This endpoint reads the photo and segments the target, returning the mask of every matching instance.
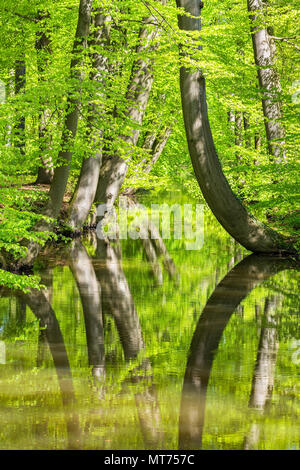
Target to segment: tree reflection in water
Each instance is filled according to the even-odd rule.
[[[56,258],[60,264],[68,263],[77,286],[83,311],[88,357],[97,388],[99,423],[101,429],[101,408],[106,390],[105,375],[104,318],[109,315],[115,323],[126,362],[136,361],[130,376],[130,383],[138,386],[134,393],[138,417],[146,449],[160,449],[166,446],[160,409],[150,360],[146,355],[144,338],[139,318],[121,262],[122,252],[120,243],[113,245],[106,239],[97,238],[95,246],[95,258],[90,257],[82,243],[76,240]],[[224,331],[233,313],[252,290],[263,281],[283,270],[297,268],[289,259],[251,255],[239,262],[216,287],[205,305],[194,332],[188,356],[182,391],[179,421],[179,436],[178,449],[201,449],[204,424],[207,390],[214,359]],[[41,291],[32,290],[28,293],[18,293],[18,301],[21,306],[28,305],[40,322],[40,332],[38,349],[37,366],[43,363],[44,342],[48,344],[57,373],[65,416],[69,449],[84,448],[95,422],[86,422],[84,433],[80,428],[71,370],[62,332],[51,304],[52,300],[52,267],[50,263],[42,273],[42,281],[46,288]],[[266,297],[256,363],[253,376],[249,407],[259,413],[264,412],[271,397],[278,344],[277,329],[278,317],[277,313],[282,299],[278,294]],[[258,448],[260,427],[254,420],[249,423],[249,431],[244,440],[244,449]],[[177,283],[176,268],[165,247],[161,247],[172,278]],[[235,257],[229,264],[229,268],[238,261]]]
[[[223,279],[217,286],[207,302],[198,322],[191,342],[183,385],[179,424],[179,449],[200,449],[202,445],[207,389],[215,355],[225,329],[233,313],[239,305],[255,287],[268,278],[285,269],[295,269],[294,263],[289,260],[255,255],[250,255],[235,266]],[[261,352],[256,371],[254,376],[261,377],[267,381],[267,389],[272,380],[274,360],[274,351],[276,343],[274,336],[277,330],[273,327],[272,334],[263,330],[260,348]],[[265,390],[256,391],[259,386],[264,385],[254,379],[253,383],[253,400],[257,400],[254,397],[263,395]],[[266,369],[260,376],[256,372],[262,367]],[[265,336],[271,340],[265,341]]]

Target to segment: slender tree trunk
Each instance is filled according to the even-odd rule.
[[[143,146],[150,154],[150,159],[146,158],[141,161],[138,166],[139,170],[148,175],[160,157],[166,145],[171,134],[172,129],[168,127],[158,134],[153,133],[146,136]],[[133,195],[135,192],[135,188],[129,187],[123,190],[122,194],[129,196]]]
[[[63,200],[68,179],[69,173],[69,165],[72,158],[72,148],[76,135],[79,116],[79,111],[80,101],[78,97],[82,78],[79,68],[82,61],[82,52],[86,46],[89,31],[92,5],[92,0],[80,0],[78,20],[74,43],[72,53],[72,57],[70,69],[70,76],[76,83],[75,89],[69,92],[67,98],[66,113],[63,127],[61,149],[58,156],[59,166],[55,167],[54,175],[49,194],[50,198],[46,213],[51,217],[56,218],[59,214]]]
[[[209,122],[207,109],[205,79],[200,71],[191,71],[181,66],[180,79],[183,113],[189,150],[196,177],[205,199],[210,208],[225,230],[244,247],[253,252],[271,252],[294,251],[284,237],[267,227],[252,216],[246,209],[232,191],[224,174],[216,152]],[[179,15],[179,25],[181,29],[188,31],[197,31],[201,29],[200,23],[201,5],[198,0],[178,0],[176,4],[194,17],[190,17],[183,15]]]
[[[79,116],[79,110],[80,102],[78,97],[81,87],[82,76],[78,69],[82,61],[82,53],[86,45],[87,39],[89,32],[92,4],[92,0],[80,0],[78,19],[72,53],[72,57],[70,67],[70,76],[76,83],[75,89],[69,92],[67,98],[66,112],[63,127],[61,143],[62,150],[58,153],[58,160],[60,166],[56,167],[50,189],[48,203],[43,214],[56,220],[59,214],[63,201],[69,174],[69,166],[72,156],[72,147],[76,135]],[[41,245],[36,242],[32,242],[27,245],[27,252],[26,256],[18,261],[18,266],[31,265],[41,249]],[[53,223],[42,220],[34,226],[34,230],[42,232],[49,231],[53,228]]]
[[[48,125],[49,113],[49,109],[45,109],[40,112],[39,119],[39,142],[41,161],[42,165],[38,169],[38,174],[35,184],[51,184],[54,173],[53,163],[51,153],[51,137],[49,134]],[[36,36],[35,48],[37,53],[37,60],[39,79],[40,84],[44,82],[44,72],[52,52],[51,43],[49,36],[46,31],[39,31]],[[50,15],[41,13],[37,18],[38,21],[42,21],[48,18]],[[45,108],[46,103],[42,102],[40,104]]]
[[[143,58],[139,58],[133,63],[129,84],[127,90],[126,97],[128,104],[128,108],[126,116],[134,125],[126,136],[121,136],[124,141],[131,147],[136,146],[140,131],[138,126],[141,126],[152,87],[153,79],[152,61]],[[106,204],[106,211],[110,212],[119,193],[122,185],[127,173],[128,167],[125,161],[117,154],[113,155],[104,155],[102,165],[100,172],[99,181],[95,199],[95,204]],[[141,53],[145,52],[159,32],[159,26],[156,31],[152,28],[147,28],[147,22],[153,21],[152,17],[145,19],[146,26],[141,29],[139,35],[139,44],[136,52]],[[163,4],[166,0],[161,0]]]
[[[285,159],[284,144],[285,131],[281,122],[282,114],[281,110],[282,106],[280,100],[279,95],[281,91],[280,79],[277,71],[275,65],[276,46],[274,41],[268,32],[267,27],[257,26],[251,26],[253,46],[255,61],[258,71],[258,79],[262,94],[262,104],[265,121],[265,126],[268,143],[268,149],[270,156],[279,162]],[[264,10],[267,4],[266,0],[247,0],[248,10],[251,13],[250,18],[252,23],[257,22],[261,17],[265,17],[266,14]]]
[[[15,61],[15,93],[16,95],[25,89],[26,81],[26,69],[25,58],[23,58]],[[19,148],[21,154],[25,156],[25,117],[21,116],[17,121],[15,125],[16,142],[15,144],[17,148]]]
[[[235,145],[238,147],[242,147],[243,141],[243,113],[239,111],[235,113]],[[241,158],[241,156],[240,152],[236,151],[236,157],[238,162],[240,162]]]
[[[101,105],[94,104],[95,98],[89,105],[89,109],[87,139],[91,139],[93,144],[95,155],[83,159],[79,180],[70,205],[67,221],[67,225],[74,229],[80,229],[84,223],[85,223],[95,198],[102,159],[102,145],[101,141],[103,130],[95,130],[96,124],[101,114]],[[93,20],[94,32],[88,45],[105,46],[107,51],[110,43],[110,26],[107,22],[111,19],[110,15],[105,15],[98,11]],[[108,59],[99,53],[95,53],[93,59],[93,69],[90,75],[91,82],[102,84],[105,90],[105,72],[109,71]],[[100,92],[98,99],[106,100],[104,95]]]

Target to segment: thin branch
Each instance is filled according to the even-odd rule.
[[[19,13],[11,11],[5,8],[4,7],[4,11],[7,13],[11,13],[9,14],[14,15],[32,22],[36,23],[40,20],[39,19],[25,15],[23,15]]]
[[[295,48],[296,49],[300,51],[300,48],[295,44],[288,40],[291,39],[295,39],[298,37],[296,36],[288,37],[284,37],[270,36],[273,40],[277,40],[283,42],[285,42],[289,44]]]

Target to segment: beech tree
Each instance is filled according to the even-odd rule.
[[[216,152],[208,117],[206,98],[206,90],[205,79],[201,70],[189,70],[186,66],[182,66],[180,72],[180,80],[183,112],[188,145],[196,177],[204,197],[215,216],[223,226],[241,245],[254,252],[276,252],[293,250],[282,236],[255,219],[246,209],[232,191],[224,174]],[[203,3],[196,0],[177,0],[178,7],[184,8],[184,13],[179,15],[179,27],[186,31],[201,31],[200,15]]]

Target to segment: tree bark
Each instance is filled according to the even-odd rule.
[[[72,199],[66,224],[73,229],[80,229],[85,222],[87,218],[95,198],[102,159],[102,145],[101,141],[103,130],[95,130],[95,126],[101,114],[101,105],[94,104],[94,99],[89,105],[87,139],[91,139],[95,155],[85,158],[82,163],[81,170],[77,186]],[[107,22],[110,20],[110,15],[105,15],[99,10],[96,14],[93,20],[95,31],[93,35],[89,41],[89,45],[103,46],[107,49],[110,43],[110,26]],[[97,82],[105,85],[105,80],[104,73],[109,71],[108,59],[99,53],[95,53],[93,59],[93,69],[90,75],[90,80],[97,85]],[[105,99],[102,92],[97,99]]]
[[[254,56],[258,72],[258,79],[262,94],[262,105],[265,122],[266,135],[268,142],[268,150],[270,155],[275,161],[279,162],[285,159],[284,143],[285,131],[281,122],[282,114],[281,110],[282,106],[279,97],[281,90],[280,79],[275,66],[276,46],[274,41],[268,32],[268,27],[256,26],[251,27]],[[251,23],[257,22],[261,16],[263,17],[267,14],[263,11],[267,3],[265,0],[247,0],[248,10],[251,14],[250,17]]]
[[[196,177],[206,202],[218,220],[228,233],[242,245],[252,252],[271,252],[276,253],[284,251],[293,252],[293,248],[289,244],[284,237],[257,220],[250,214],[232,191],[224,174],[216,152],[209,122],[207,109],[205,79],[200,71],[192,71],[182,66],[180,72],[180,82],[184,120],[189,150]],[[177,5],[193,16],[179,15],[179,28],[188,31],[197,31],[201,29],[200,20],[201,6],[198,0],[177,0]]]
[[[75,89],[69,92],[67,98],[66,112],[64,122],[61,143],[62,151],[61,149],[58,155],[59,166],[55,170],[49,193],[49,200],[44,211],[44,215],[56,219],[58,216],[62,205],[69,174],[69,166],[72,156],[72,145],[76,135],[79,116],[79,110],[80,102],[78,96],[81,86],[82,76],[78,69],[82,60],[82,53],[85,47],[89,32],[92,4],[92,0],[80,0],[78,19],[72,53],[72,57],[70,67],[70,78],[76,82]],[[42,245],[36,242],[30,242],[27,246],[27,255],[17,263],[18,267],[31,265],[41,249]],[[45,220],[41,220],[35,225],[34,230],[39,232],[50,231],[53,229],[54,222],[49,222]]]
[[[135,146],[137,143],[140,131],[139,126],[141,126],[152,87],[153,79],[152,61],[146,59],[140,58],[133,62],[130,80],[128,86],[126,96],[128,107],[126,118],[134,124],[130,130],[128,135],[120,137],[128,144],[129,148]],[[113,155],[104,155],[102,165],[100,172],[99,181],[95,199],[95,204],[106,204],[107,213],[111,211],[115,202],[127,173],[128,167],[127,163],[117,154]],[[146,26],[141,28],[139,35],[139,44],[136,51],[138,53],[145,52],[158,33],[158,30],[147,27],[147,22],[151,23],[154,19],[151,17],[144,20]],[[161,0],[163,4],[166,0]]]
[[[74,43],[72,52],[72,56],[70,68],[70,78],[76,82],[75,89],[69,92],[67,98],[66,113],[63,128],[61,145],[62,149],[59,153],[58,158],[58,164],[60,165],[55,168],[54,175],[49,194],[50,200],[45,214],[56,219],[59,214],[64,196],[69,174],[69,164],[72,158],[72,147],[76,135],[79,116],[79,110],[80,102],[78,96],[82,79],[81,73],[78,69],[82,60],[82,52],[86,46],[89,31],[92,5],[92,0],[80,0],[78,20]]]
[[[49,134],[48,128],[49,110],[44,109],[44,111],[40,111],[39,120],[39,142],[41,162],[42,164],[38,169],[38,175],[35,184],[50,184],[53,178],[54,172],[52,157],[47,152],[51,151],[51,137]],[[47,64],[52,53],[51,43],[48,31],[39,31],[36,36],[35,48],[37,53],[38,79],[41,84],[44,80],[44,72]],[[42,13],[37,16],[37,21],[43,21],[50,16]],[[40,102],[41,106],[45,107],[46,103]]]

